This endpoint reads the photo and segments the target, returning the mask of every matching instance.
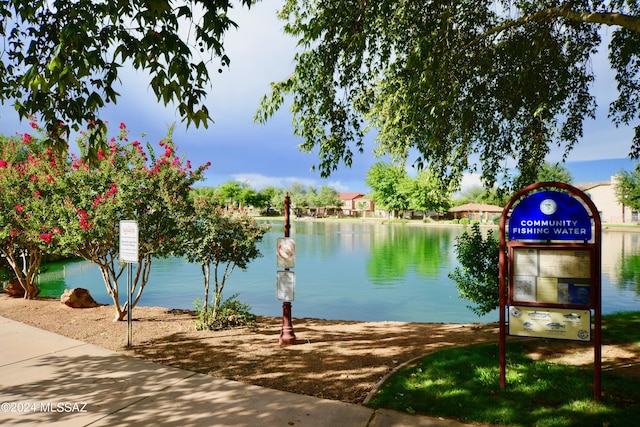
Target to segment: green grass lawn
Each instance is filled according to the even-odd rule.
[[[426,356],[416,365],[399,371],[389,378],[368,406],[394,409],[407,412],[458,419],[463,421],[518,426],[625,426],[640,425],[640,378],[621,375],[606,371],[602,372],[602,398],[600,402],[594,402],[593,379],[593,367],[587,368],[532,360],[526,356],[527,349],[535,345],[536,340],[515,340],[507,339],[507,388],[502,390],[499,385],[499,352],[497,343],[478,345],[442,350]],[[640,312],[607,315],[603,320],[603,343],[627,344],[637,355],[640,364]]]

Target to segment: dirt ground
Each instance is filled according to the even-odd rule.
[[[280,346],[279,340],[282,318],[259,317],[257,327],[217,331],[196,331],[193,312],[147,307],[135,307],[132,314],[132,348],[127,347],[127,322],[113,322],[114,309],[111,305],[87,309],[69,308],[56,299],[22,300],[0,294],[0,316],[12,319],[91,344],[144,359],[213,376],[295,393],[360,404],[380,380],[398,366],[440,348],[498,340],[498,324],[455,324],[334,321],[295,317],[292,322],[297,344]],[[593,345],[588,343],[551,340],[541,340],[532,356],[560,362],[587,365],[593,363]],[[640,375],[640,349],[605,345],[603,349],[603,369],[624,370],[625,374]]]

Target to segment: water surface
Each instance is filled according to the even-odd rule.
[[[454,250],[455,238],[463,231],[462,227],[426,226],[351,222],[293,221],[290,236],[296,240],[296,288],[292,311],[294,317],[309,317],[340,320],[438,322],[492,322],[498,320],[497,310],[480,318],[467,308],[468,302],[459,298],[455,284],[447,276],[458,265]],[[603,233],[602,274],[603,314],[624,310],[640,310],[640,233],[614,231]],[[281,221],[272,223],[273,227],[260,244],[263,256],[252,262],[246,271],[236,270],[230,277],[224,291],[225,298],[238,292],[240,301],[248,303],[256,315],[282,316],[282,303],[276,299],[276,239],[284,235]],[[172,308],[192,309],[194,299],[203,297],[204,291],[201,268],[180,258],[154,259],[151,275],[139,304]],[[101,303],[112,303],[96,266],[83,260],[49,264],[41,280],[43,295],[58,297],[66,288],[85,287]],[[126,278],[122,278],[121,293],[125,294]]]

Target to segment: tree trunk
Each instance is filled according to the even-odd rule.
[[[123,321],[127,315],[128,307],[128,300],[124,305],[120,306],[121,305],[114,305],[116,312],[115,316],[113,320],[114,322]]]
[[[202,264],[202,270],[204,281],[204,289],[205,287],[204,299],[202,309],[203,316],[206,316],[208,308],[209,291],[210,279],[210,264]]]
[[[27,283],[22,285],[24,289],[25,287],[25,292],[24,299],[35,299],[41,291],[39,287],[32,281],[27,281]]]

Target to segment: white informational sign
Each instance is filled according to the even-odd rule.
[[[120,222],[120,245],[119,247],[120,261],[127,263],[138,263],[138,225],[136,221],[130,220],[124,220]]]
[[[550,338],[579,341],[591,341],[591,310],[578,310],[542,307],[516,306],[515,305],[508,308],[509,319],[508,323],[509,329],[509,335],[528,337]]]
[[[294,301],[295,283],[295,273],[291,271],[286,270],[284,271],[277,271],[277,299],[283,301]]]
[[[293,238],[286,237],[284,238],[277,238],[277,267],[284,268],[294,268],[295,262],[295,242]]]

